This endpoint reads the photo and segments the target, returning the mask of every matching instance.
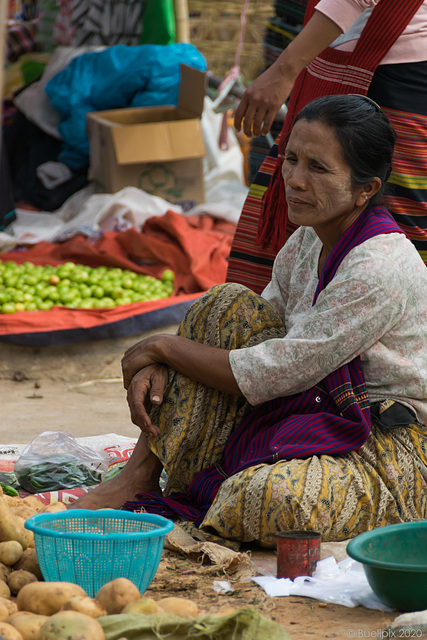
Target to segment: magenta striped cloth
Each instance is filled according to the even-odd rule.
[[[325,377],[318,385],[299,394],[274,399],[258,406],[245,416],[226,443],[222,463],[202,470],[195,477],[186,494],[172,494],[166,498],[140,494],[141,501],[124,503],[123,509],[136,510],[142,506],[148,511],[174,518],[178,516],[193,521],[199,525],[225,479],[247,468],[260,464],[272,464],[278,461],[324,454],[337,455],[356,450],[364,444],[370,432],[370,410],[364,376],[359,356]],[[329,255],[321,273],[313,301],[314,305],[319,294],[332,280],[343,259],[355,247],[376,235],[388,233],[403,233],[389,212],[381,207],[374,207],[364,211],[354,223],[346,230]]]

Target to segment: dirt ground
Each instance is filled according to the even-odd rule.
[[[0,444],[28,443],[39,433],[46,430],[65,431],[77,437],[115,433],[136,438],[139,430],[130,422],[125,394],[121,381],[120,360],[126,348],[148,334],[136,337],[111,341],[94,342],[66,347],[50,347],[42,349],[0,344],[0,399],[2,410]],[[386,613],[361,607],[349,608],[302,597],[286,597],[270,598],[256,583],[225,575],[211,566],[202,565],[169,551],[165,551],[159,570],[147,594],[155,599],[169,595],[193,598],[197,602],[202,613],[213,612],[225,608],[253,607],[282,626],[293,640],[320,640],[324,638],[380,638],[389,637],[386,630],[398,613]],[[267,564],[275,570],[275,552],[253,548],[251,552],[254,563]],[[230,580],[233,591],[220,595],[213,589],[213,580]],[[322,544],[322,556],[330,555],[327,547]],[[337,556],[345,551],[345,545],[340,544]],[[175,332],[175,327],[170,326],[161,331]]]

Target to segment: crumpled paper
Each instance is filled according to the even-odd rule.
[[[174,529],[166,536],[164,548],[176,552],[180,553],[193,560],[197,560],[202,564],[211,564],[216,572],[219,569],[225,571],[237,572],[240,578],[253,574],[253,566],[249,554],[238,552],[213,542],[205,541],[197,541],[187,532],[175,523]]]

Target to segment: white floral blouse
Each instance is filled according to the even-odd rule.
[[[271,281],[261,295],[279,310],[285,323],[287,334],[283,339],[272,339],[253,347],[230,351],[230,362],[234,376],[243,394],[253,406],[274,398],[307,390],[345,363],[360,355],[371,402],[389,398],[408,404],[415,410],[418,420],[427,425],[427,269],[413,245],[403,234],[395,233],[376,236],[351,250],[340,265],[333,280],[319,295],[316,304],[312,304],[318,281],[318,261],[322,244],[312,227],[299,227],[276,257]]]

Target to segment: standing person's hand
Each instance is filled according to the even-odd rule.
[[[316,10],[313,15],[298,35],[288,45],[273,64],[252,83],[245,93],[235,113],[234,125],[238,133],[241,129],[243,120],[243,131],[248,136],[266,135],[270,129],[277,113],[289,96],[296,79],[301,71],[342,33],[341,28],[334,22],[320,11]]]
[[[241,131],[243,121],[243,132],[248,136],[255,136],[266,135],[270,130],[276,115],[288,97],[293,85],[293,80],[288,80],[280,69],[280,63],[277,61],[255,80],[252,83],[245,92],[235,112],[234,119],[234,125],[237,132]]]

